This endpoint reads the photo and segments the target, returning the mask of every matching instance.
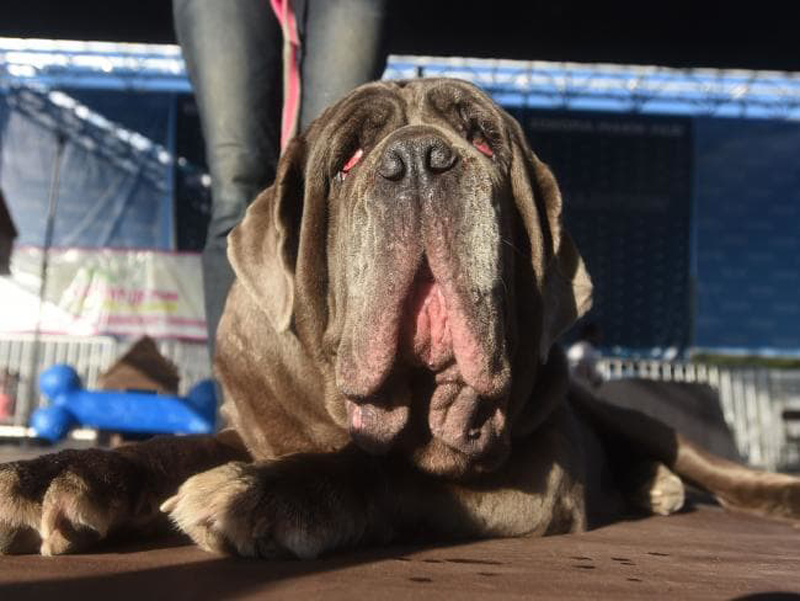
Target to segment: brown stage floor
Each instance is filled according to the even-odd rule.
[[[787,524],[727,513],[718,507],[701,505],[695,510],[669,517],[656,517],[617,523],[585,534],[533,539],[495,540],[433,548],[392,547],[368,552],[350,552],[319,560],[271,562],[235,559],[208,554],[178,539],[165,546],[119,546],[106,548],[102,553],[51,558],[32,556],[0,556],[0,600],[32,599],[141,600],[276,598],[307,599],[400,599],[459,601],[463,599],[736,599],[800,599],[800,529]]]

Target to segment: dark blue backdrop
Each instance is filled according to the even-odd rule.
[[[675,118],[617,114],[516,110],[537,153],[552,166],[564,192],[566,222],[584,256],[595,283],[595,307],[589,317],[603,325],[606,345],[638,350],[690,347],[745,352],[800,353],[800,124],[794,122],[693,117]]]
[[[587,318],[601,323],[606,346],[631,349],[684,348],[689,342],[691,332],[689,279],[692,159],[691,124],[690,119],[598,113],[557,112],[528,110],[517,113],[537,154],[551,166],[562,188],[566,226],[577,242],[594,282],[594,308]]]
[[[694,345],[701,347],[799,352],[800,346],[800,124],[791,122],[734,120],[698,118],[696,122],[696,182],[695,197],[697,306]]]

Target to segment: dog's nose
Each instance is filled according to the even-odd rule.
[[[378,165],[378,174],[386,180],[399,181],[407,177],[421,177],[440,174],[450,170],[455,164],[457,160],[457,155],[450,145],[443,139],[435,135],[426,134],[419,136],[401,138],[389,144],[385,150]]]

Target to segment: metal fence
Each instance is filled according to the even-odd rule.
[[[797,449],[787,444],[787,426],[782,417],[783,410],[800,408],[800,370],[736,367],[724,367],[695,363],[652,360],[636,360],[604,359],[599,366],[601,372],[606,379],[615,379],[631,377],[657,380],[708,384],[718,392],[726,422],[731,429],[740,454],[753,466],[774,470],[795,467],[800,461]]]
[[[24,428],[31,412],[43,402],[38,392],[37,379],[41,370],[57,363],[67,363],[77,371],[86,387],[91,388],[96,385],[99,375],[127,350],[131,343],[120,341],[112,337],[87,337],[43,336],[38,339],[30,335],[3,335],[0,341],[0,425],[17,427],[5,431],[24,434]],[[168,340],[157,341],[160,352],[176,365],[180,378],[179,392],[184,395],[197,381],[209,377],[211,373],[209,358],[205,344]]]

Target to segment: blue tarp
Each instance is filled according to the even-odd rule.
[[[129,93],[104,94],[115,97],[104,102],[113,109],[111,119],[129,114],[134,130],[123,130],[115,122],[104,128],[86,117],[93,112],[84,104],[79,108],[54,102],[49,95],[28,90],[14,90],[0,97],[0,105],[3,117],[0,123],[0,184],[20,234],[16,244],[43,246],[49,195],[60,133],[64,138],[53,246],[173,249],[172,170],[171,157],[163,152],[163,144],[168,138],[169,95],[150,94],[146,102],[141,102],[141,94]],[[101,95],[94,97],[84,92],[85,99],[103,104]],[[162,149],[159,160],[158,146]]]

